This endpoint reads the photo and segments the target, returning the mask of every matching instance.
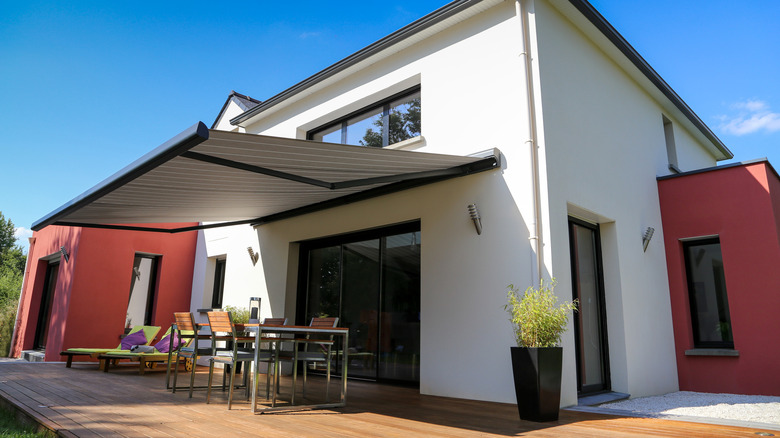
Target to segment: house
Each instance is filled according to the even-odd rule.
[[[246,305],[250,297],[261,297],[261,317],[284,316],[302,325],[317,315],[339,316],[340,324],[350,328],[350,376],[418,385],[423,394],[514,403],[509,349],[514,339],[504,308],[507,284],[526,287],[554,277],[560,299],[579,298],[580,308],[563,340],[564,364],[561,406],[574,405],[580,396],[608,391],[641,396],[677,391],[680,341],[674,289],[667,260],[670,237],[666,235],[657,178],[707,168],[734,155],[603,17],[586,0],[456,0],[297,84],[239,113],[222,109],[211,130],[199,122],[99,186],[32,225],[36,231],[62,222],[87,227],[134,222],[133,231],[154,231],[141,223],[199,222],[190,308],[193,312],[220,304]],[[131,202],[144,193],[144,210]]]
[[[191,294],[189,285],[192,275],[197,234],[193,232],[167,235],[135,231],[123,231],[65,226],[52,226],[35,232],[30,244],[19,308],[10,355],[18,358],[25,350],[37,355],[43,354],[46,361],[61,361],[60,351],[75,347],[112,347],[118,345],[125,328],[135,325],[169,326],[173,321],[173,312],[188,307]]]

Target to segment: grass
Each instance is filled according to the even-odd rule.
[[[4,408],[0,408],[0,438],[41,438],[54,436],[53,432],[37,432],[35,427],[25,425],[17,419],[12,411]]]

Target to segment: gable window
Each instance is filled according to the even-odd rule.
[[[421,101],[420,88],[416,87],[398,94],[310,131],[307,135],[307,140],[372,147],[384,147],[421,135]]]
[[[669,170],[675,173],[680,173],[680,168],[679,170],[674,133],[674,128],[672,122],[666,117],[662,115],[662,118],[666,149],[667,153],[668,165]]]
[[[683,243],[687,277],[694,342],[694,348],[734,348],[726,287],[724,267],[719,238],[707,238]]]
[[[224,289],[225,277],[226,259],[217,259],[215,262],[215,270],[213,291],[212,298],[212,308],[217,309],[222,308]]]

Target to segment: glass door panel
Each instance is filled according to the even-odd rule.
[[[591,393],[609,389],[607,352],[606,347],[606,326],[604,312],[604,298],[600,270],[601,263],[600,256],[599,235],[597,226],[570,221],[570,237],[573,284],[573,297],[579,300],[578,312],[574,313],[575,332],[577,339],[576,347],[578,387],[581,393]]]
[[[374,239],[366,241],[344,244],[343,251],[342,318],[340,324],[349,328],[349,338],[348,355],[349,359],[348,370],[350,376],[376,378],[376,369],[378,334],[378,314],[377,310],[379,295],[379,255],[380,239]]]
[[[126,316],[126,327],[131,327],[135,325],[152,325],[152,313],[154,305],[154,289],[156,281],[157,261],[156,257],[136,255],[134,259],[130,291]]]
[[[348,370],[351,377],[419,382],[420,343],[420,231],[413,231],[400,234],[380,231],[367,235],[363,232],[357,240],[346,236],[338,242],[331,239],[321,242],[332,246],[317,246],[318,242],[302,247],[302,255],[308,266],[304,272],[306,281],[304,314],[307,325],[314,316],[339,316],[339,326],[349,328]],[[411,226],[405,226],[401,231],[410,230]],[[338,346],[337,350],[344,350],[343,346]]]
[[[45,349],[51,317],[52,307],[52,302],[58,278],[59,262],[56,262],[47,264],[47,267],[42,294],[36,331],[34,349]]]
[[[380,340],[380,360],[379,377],[386,379],[416,381],[419,375],[420,340],[420,231],[387,237],[383,250],[382,290]]]
[[[326,248],[312,249],[309,253],[308,294],[306,317],[304,324],[308,324],[315,317],[336,317],[340,315],[341,256],[341,246],[331,246]]]

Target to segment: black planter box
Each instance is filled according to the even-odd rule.
[[[516,395],[520,419],[539,422],[556,421],[559,413],[562,367],[562,347],[535,348],[511,347],[511,351]]]

